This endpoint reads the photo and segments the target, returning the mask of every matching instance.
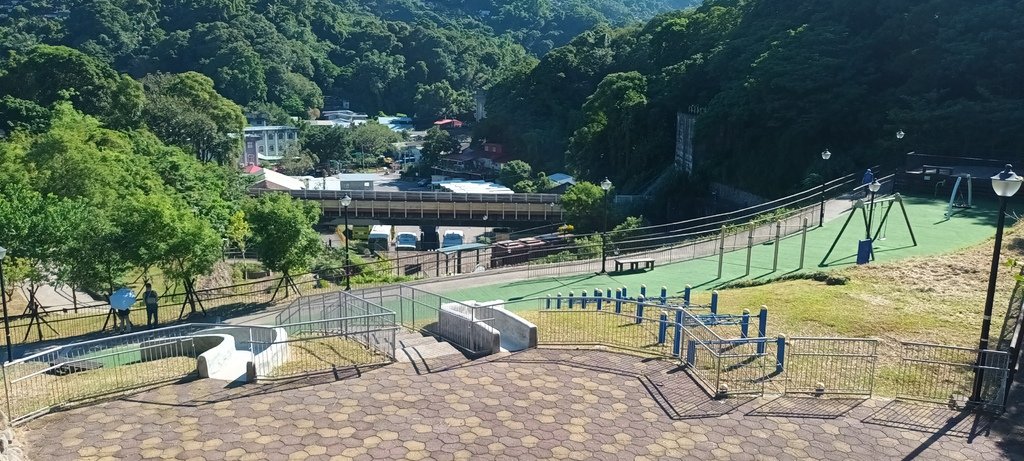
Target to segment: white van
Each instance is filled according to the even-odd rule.
[[[389,249],[392,236],[392,226],[386,225],[374,225],[371,229],[367,239],[367,244],[371,251],[388,251]]]
[[[417,250],[418,238],[416,234],[408,232],[401,232],[397,234],[395,242],[395,249],[399,251],[406,250]]]
[[[464,233],[459,230],[447,230],[443,235],[441,247],[443,248],[457,246],[464,244]]]

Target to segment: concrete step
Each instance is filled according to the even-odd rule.
[[[463,355],[453,346],[446,342],[435,342],[431,344],[425,344],[403,348],[397,355],[398,362],[406,362],[419,361],[427,359],[457,355]]]
[[[435,344],[439,342],[437,339],[431,336],[421,336],[417,337],[411,337],[403,339],[396,341],[397,348],[405,348],[414,347],[418,346],[425,345]]]

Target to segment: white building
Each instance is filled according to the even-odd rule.
[[[367,123],[369,118],[367,114],[363,113],[357,113],[350,110],[341,110],[339,111],[324,111],[321,115],[322,118],[333,123],[337,126],[350,127]]]
[[[255,165],[260,161],[278,161],[282,159],[285,153],[290,147],[298,145],[298,128],[291,126],[251,126],[243,128],[245,141],[242,164]]]

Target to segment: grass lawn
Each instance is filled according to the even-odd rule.
[[[874,338],[880,339],[876,394],[893,395],[898,387],[900,341],[933,343],[969,347],[977,345],[991,260],[995,215],[991,208],[978,207],[960,212],[953,219],[943,220],[944,202],[908,198],[908,211],[919,245],[913,247],[897,204],[893,209],[884,241],[875,242],[876,262],[858,267],[854,261],[857,240],[863,237],[863,221],[854,220],[825,266],[817,265],[838,233],[846,216],[826,223],[825,227],[808,232],[805,272],[824,270],[850,280],[844,285],[831,285],[811,280],[777,281],[758,286],[720,290],[719,312],[737,314],[748,308],[755,315],[762,304],[769,308],[768,335]],[[723,278],[716,279],[718,256],[657,267],[653,272],[623,275],[587,275],[519,281],[443,293],[455,299],[511,300],[610,287],[629,286],[631,296],[637,296],[640,284],[646,284],[650,295],[656,295],[662,285],[668,287],[671,296],[678,296],[687,282],[695,287],[693,302],[709,303],[712,290],[738,280],[767,280],[794,271],[799,252],[799,236],[784,240],[780,247],[780,270],[771,272],[774,247],[762,244],[753,249],[751,274],[745,276],[746,249],[726,254]],[[993,335],[999,333],[1015,282],[1013,269],[1002,266],[998,280],[993,321]],[[1024,226],[1007,230],[1001,257],[1019,259],[1024,250]],[[511,302],[508,307],[535,321],[538,302]],[[550,327],[564,332],[580,328],[566,320]],[[602,328],[589,334],[623,337],[621,332]]]
[[[331,370],[335,368],[345,368],[360,365],[367,365],[388,362],[388,358],[356,341],[340,337],[326,337],[298,335],[289,339],[287,360],[273,368],[270,372],[270,377],[283,377],[312,372]]]
[[[0,394],[0,399],[4,399],[10,394],[10,408],[12,417],[19,417],[38,410],[67,403],[75,404],[118,394],[152,385],[176,381],[180,379],[196,375],[196,359],[185,357],[174,357],[165,359],[102,368],[63,375],[41,373],[49,364],[34,362],[30,362],[6,368],[11,386],[7,395]],[[128,358],[119,362],[128,363]],[[135,358],[139,359],[136,351]]]

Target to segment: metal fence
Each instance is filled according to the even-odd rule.
[[[869,396],[873,393],[875,373],[878,357],[877,351],[878,339],[834,338],[792,337],[786,341],[785,371],[784,381],[786,394],[837,395]]]
[[[981,371],[982,379],[981,395],[978,403],[984,408],[993,411],[1000,411],[1004,408],[1008,373],[1009,353],[1002,351],[987,350],[979,355],[979,349],[907,342],[901,342],[901,358],[900,385],[897,397],[903,399],[946,404],[956,407],[964,407],[972,395],[976,371]]]
[[[196,375],[197,347],[191,336],[200,331],[222,325],[206,324],[187,324],[56,347],[3,364],[4,398],[3,405],[12,422],[17,423],[51,410],[93,399],[122,394],[148,386],[170,382]]]
[[[446,339],[452,344],[471,354],[487,353],[491,351],[491,345],[481,333],[483,326],[494,319],[493,307],[476,305],[462,302],[406,285],[392,285],[394,286],[361,289],[351,293],[359,298],[394,312],[400,325],[413,330],[426,332]]]
[[[286,339],[274,339],[264,336],[245,341],[252,352],[267,351],[267,353],[255,355],[254,364],[256,375],[258,379],[290,377],[325,371],[333,371],[361,366],[380,365],[392,362],[395,357],[395,340],[397,328],[394,323],[394,313],[354,316],[281,325],[275,327],[288,333]]]

